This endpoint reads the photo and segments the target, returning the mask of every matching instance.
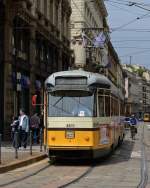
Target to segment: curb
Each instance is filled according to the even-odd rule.
[[[47,154],[40,154],[40,155],[28,158],[28,159],[23,160],[16,162],[11,163],[7,165],[5,165],[1,167],[0,168],[0,174],[13,170],[19,168],[29,165],[30,165],[37,162],[42,160],[46,158],[47,158]]]

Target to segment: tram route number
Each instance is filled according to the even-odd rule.
[[[75,128],[75,125],[73,124],[67,124],[66,127],[69,128]]]
[[[107,127],[108,126],[101,126],[100,129],[100,144],[109,144],[109,131]]]

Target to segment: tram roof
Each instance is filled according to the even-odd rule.
[[[54,87],[57,85],[55,84],[56,78],[88,78],[87,81],[87,86],[98,86],[98,87],[102,86],[102,88],[110,88],[112,93],[117,96],[124,100],[124,97],[122,92],[118,90],[118,89],[106,76],[96,73],[89,72],[81,70],[73,70],[69,71],[63,71],[54,73],[47,78],[45,82],[45,86],[47,87],[49,85],[53,87]],[[69,89],[71,89],[70,86]]]
[[[45,82],[45,85],[50,84],[53,86],[55,86],[55,79],[60,77],[65,78],[72,78],[70,77],[75,78],[83,77],[87,78],[87,85],[89,85],[89,86],[94,84],[105,85],[107,86],[105,87],[111,87],[111,83],[109,79],[103,75],[96,73],[88,72],[81,70],[73,70],[69,71],[63,71],[54,73],[50,76],[49,76]]]

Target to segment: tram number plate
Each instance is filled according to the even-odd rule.
[[[67,130],[66,133],[66,138],[69,139],[74,139],[75,137],[75,132],[71,130]]]

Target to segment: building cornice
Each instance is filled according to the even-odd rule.
[[[108,13],[105,5],[103,0],[96,0],[97,4],[99,4],[100,8],[102,11],[103,16],[106,17],[108,16]]]

